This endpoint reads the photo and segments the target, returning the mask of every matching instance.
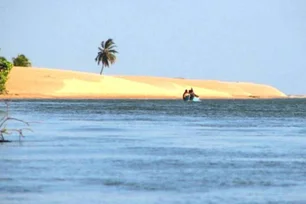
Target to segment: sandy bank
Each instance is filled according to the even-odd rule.
[[[11,72],[6,86],[8,93],[7,95],[2,95],[1,98],[116,98],[133,98],[138,99],[142,98],[149,99],[180,99],[184,90],[192,87],[201,98],[275,98],[286,97],[286,95],[275,88],[267,85],[237,82],[228,82],[201,80],[195,80],[170,78],[139,76],[101,76],[96,74],[72,71],[41,68],[14,67]]]

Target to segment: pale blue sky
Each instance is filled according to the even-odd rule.
[[[99,73],[100,68],[94,61],[101,41],[112,37],[118,47],[119,54],[117,63],[110,68],[103,71],[105,75],[147,75],[171,77],[181,77],[195,79],[212,79],[230,81],[247,81],[272,85],[288,94],[306,94],[306,0],[226,0],[222,1],[212,0],[105,0],[0,0],[0,41],[1,55],[10,58],[22,53],[29,57],[35,67],[57,68]]]

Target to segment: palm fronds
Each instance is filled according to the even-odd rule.
[[[99,52],[98,53],[96,58],[95,59],[95,60],[99,66],[100,63],[102,63],[102,67],[100,73],[101,74],[102,74],[104,67],[108,67],[116,62],[116,58],[115,54],[118,53],[114,48],[117,47],[111,38],[104,42],[103,40],[101,43],[101,47],[98,47]]]

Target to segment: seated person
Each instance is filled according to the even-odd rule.
[[[190,95],[187,90],[187,88],[183,94],[183,100],[185,101],[189,100],[190,96]]]
[[[190,100],[193,100],[194,97],[200,97],[198,95],[194,93],[193,88],[192,88],[189,90]]]

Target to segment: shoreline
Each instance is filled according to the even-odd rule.
[[[50,96],[44,95],[46,96],[38,95],[17,95],[3,94],[5,95],[0,95],[0,100],[182,100],[182,98],[164,97],[149,97],[137,96],[133,97],[129,96],[115,96],[111,97],[105,96]],[[202,96],[198,97],[202,100],[267,100],[272,99],[270,100],[277,99],[302,99],[298,97],[297,98],[291,97],[200,97]]]

